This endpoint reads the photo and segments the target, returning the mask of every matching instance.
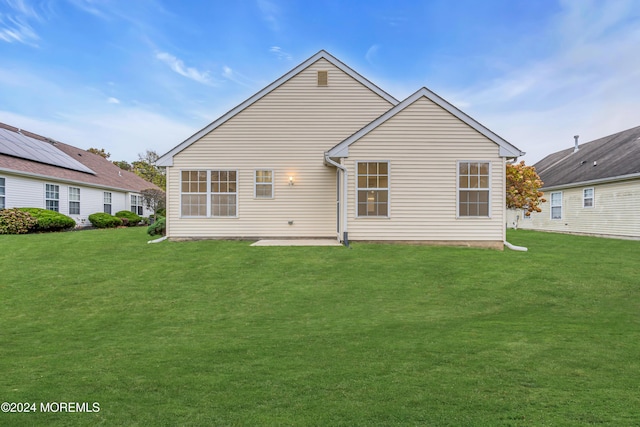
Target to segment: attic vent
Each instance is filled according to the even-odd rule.
[[[317,82],[318,86],[328,86],[328,71],[324,70],[326,71],[318,71],[317,74]]]

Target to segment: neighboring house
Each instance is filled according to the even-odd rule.
[[[144,207],[140,191],[144,189],[157,187],[132,173],[122,170],[109,161],[98,155],[15,127],[0,123],[0,208],[31,207],[50,209],[67,215],[74,219],[78,226],[89,226],[88,216],[93,213],[102,212],[113,214],[121,210],[130,210],[146,217],[150,212]]]
[[[334,237],[342,241],[398,241],[481,246],[502,248],[505,235],[505,161],[525,154],[425,87],[400,102],[325,51],[321,51],[304,62],[162,156],[156,164],[167,167],[167,235],[171,238],[295,238]]]
[[[513,224],[519,214],[518,227],[528,229],[629,238],[640,238],[640,126],[583,144],[578,144],[576,136],[575,147],[553,153],[534,165],[543,183],[546,202],[541,205],[542,212],[532,214],[530,219],[524,219],[521,212],[510,212],[508,223]]]

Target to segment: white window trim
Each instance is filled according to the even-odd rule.
[[[80,187],[69,186],[68,189],[68,209],[69,215],[80,215],[81,213],[81,191]],[[72,203],[77,203],[78,205],[78,213],[71,213],[71,209]],[[78,195],[78,199],[76,200],[72,200],[72,190],[78,190],[77,195]]]
[[[0,209],[6,208],[6,177],[0,177],[0,179],[2,182],[2,184],[0,186],[3,190],[2,194],[0,196],[0,200],[2,200],[2,202],[0,205]]]
[[[44,208],[47,209],[47,202],[50,201],[57,201],[58,203],[58,208],[57,212],[60,212],[60,185],[58,184],[48,183],[44,183],[44,197],[45,201]],[[47,185],[49,185],[57,187],[57,191],[58,197],[57,199],[49,198],[47,196]]]
[[[105,211],[105,213],[113,214],[113,206],[112,202],[113,198],[112,192],[103,192],[103,211]],[[109,204],[109,212],[106,212],[105,206]],[[107,204],[107,194],[109,200]]]
[[[391,164],[390,160],[359,160],[355,162],[355,184],[354,182],[355,190],[355,199],[354,203],[355,209],[355,218],[358,219],[370,220],[391,219]],[[358,192],[361,190],[372,190],[376,191],[385,190],[387,191],[387,216],[360,216],[358,213]],[[358,185],[358,165],[361,163],[387,163],[387,188],[360,188]]]
[[[253,171],[254,183],[254,199],[263,200],[271,200],[275,198],[275,188],[274,184],[275,180],[275,174],[273,169],[256,169]],[[271,197],[257,196],[257,185],[271,185]],[[257,181],[257,171],[267,172],[271,172],[271,182],[269,183],[260,182],[259,184]],[[237,179],[237,174],[236,177]]]
[[[456,211],[456,219],[468,220],[481,219],[492,219],[492,195],[493,191],[492,186],[492,172],[493,166],[491,160],[458,160],[456,163],[456,203],[455,207]],[[464,189],[460,188],[460,163],[488,163],[489,167],[488,176],[488,188],[486,189],[479,188],[476,190],[488,190],[488,216],[460,216],[460,190],[469,191],[469,187]]]
[[[239,218],[239,197],[240,175],[238,169],[220,168],[201,169],[195,168],[185,168],[183,169],[179,169],[179,181],[180,189],[179,206],[180,218],[191,219],[199,219],[206,218],[223,220],[228,219],[235,219]],[[206,198],[206,216],[182,215],[182,194],[204,194],[202,193],[191,193],[182,191],[182,171],[202,171],[206,172],[206,193],[204,193]],[[236,191],[233,193],[213,193],[211,190],[211,171],[218,171],[235,172],[236,176]],[[211,203],[213,194],[220,195],[229,195],[233,194],[236,196],[235,211],[235,216],[213,216],[211,210]]]
[[[133,206],[140,207],[141,207],[142,214],[138,214],[139,210],[137,209],[134,213],[141,216],[144,214],[144,207],[142,197],[139,193],[129,193],[129,211],[134,212],[131,210]],[[136,196],[137,203],[140,203],[134,205],[132,198]]]
[[[593,209],[595,206],[595,191],[594,187],[583,188],[583,208],[588,209]],[[591,202],[591,206],[586,206],[585,203],[587,199],[591,199],[592,203]],[[591,193],[591,197],[586,197],[586,191],[589,191],[587,190],[591,190],[592,194]]]
[[[563,216],[563,193],[562,191],[558,191],[556,192],[551,192],[550,195],[549,203],[550,209],[550,219],[553,220],[562,220]],[[560,194],[560,204],[558,205],[554,205],[553,202],[553,195],[556,194]],[[558,218],[554,218],[553,215],[553,208],[555,207],[559,207],[560,209],[560,217]]]

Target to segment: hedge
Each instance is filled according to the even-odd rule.
[[[29,213],[16,208],[4,209],[0,210],[0,234],[26,234],[36,226],[37,220]]]
[[[99,228],[114,228],[122,225],[124,223],[121,219],[106,213],[99,212],[89,215],[88,219],[94,227]]]
[[[71,218],[61,213],[50,210],[38,208],[18,208],[22,211],[28,213],[38,221],[33,231],[59,231],[72,228],[76,226],[76,222]]]
[[[142,220],[142,217],[141,217],[135,213],[127,210],[123,210],[115,213],[115,216],[123,220],[123,225],[130,226],[135,226],[139,224]],[[128,221],[124,221],[125,218]]]
[[[159,217],[156,221],[147,228],[147,233],[152,236],[164,236],[166,231],[166,222],[165,217]]]

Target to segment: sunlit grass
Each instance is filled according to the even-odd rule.
[[[528,252],[392,245],[356,244],[350,249],[339,247],[250,247],[247,242],[201,241],[148,244],[143,228],[0,237],[0,302],[0,401],[14,402],[100,402],[100,413],[0,414],[0,424],[15,425],[582,425],[637,425],[640,415],[640,295],[638,276],[639,242],[518,231],[509,233],[511,243],[530,247]]]

